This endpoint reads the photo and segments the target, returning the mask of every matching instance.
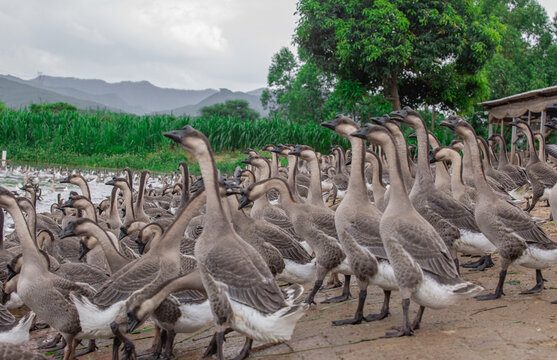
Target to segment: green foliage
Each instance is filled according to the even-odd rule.
[[[77,111],[78,109],[74,106],[70,104],[62,102],[58,102],[56,103],[47,103],[37,104],[33,103],[29,106],[31,112],[36,113],[44,111],[52,111],[58,113],[56,112],[67,111]]]
[[[4,103],[0,100],[0,112],[3,112],[7,110],[7,108]]]
[[[316,64],[320,70],[335,75],[339,81],[357,84],[373,95],[381,88],[394,108],[400,108],[402,98],[405,105],[416,106],[439,103],[445,108],[469,110],[480,94],[485,94],[485,83],[479,70],[493,55],[499,42],[502,28],[495,17],[482,14],[476,2],[465,0],[442,1],[438,0],[376,0],[372,2],[355,0],[299,0],[298,9],[300,17],[295,38],[303,58]]]
[[[128,166],[135,169],[147,168],[154,171],[174,171],[179,161],[184,159],[186,153],[172,142],[162,136],[163,132],[178,129],[188,124],[204,133],[208,138],[215,153],[236,153],[248,147],[261,148],[267,144],[289,143],[310,145],[322,152],[328,152],[331,146],[339,143],[347,148],[348,143],[337,138],[333,132],[316,124],[296,124],[278,117],[248,121],[239,118],[225,117],[201,118],[179,117],[168,115],[137,116],[128,114],[103,112],[43,111],[38,113],[25,110],[8,110],[0,114],[0,146],[8,151],[9,157],[15,161],[30,163],[42,163],[117,168]],[[233,155],[221,157],[219,168],[230,173],[241,159]],[[198,167],[192,166],[192,171],[198,171]]]
[[[556,18],[551,22],[544,8],[536,0],[511,0],[503,2],[494,0],[482,0],[483,11],[499,18],[505,27],[500,49],[496,55],[486,65],[485,70],[491,89],[490,98],[499,98],[539,88],[547,87],[557,84],[557,47]]]
[[[224,103],[221,103],[210,106],[206,106],[201,109],[201,113],[202,117],[206,118],[217,117],[231,117],[238,118],[244,120],[254,120],[258,118],[259,114],[254,110],[249,108],[248,102],[244,100],[229,100]]]

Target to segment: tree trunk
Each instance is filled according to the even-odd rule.
[[[392,72],[390,77],[386,78],[384,87],[385,89],[385,97],[392,105],[392,110],[401,110],[401,106],[398,88],[398,74]]]

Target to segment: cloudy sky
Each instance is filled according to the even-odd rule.
[[[50,75],[102,79],[112,82],[124,80],[147,80],[158,86],[192,89],[227,87],[232,90],[246,91],[265,86],[267,73],[271,58],[282,46],[290,46],[296,23],[296,0],[55,0],[0,0],[0,74],[10,74],[27,79],[36,77],[39,72]],[[552,15],[557,11],[557,0],[539,0]]]

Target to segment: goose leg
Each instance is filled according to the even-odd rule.
[[[350,285],[350,283],[351,275],[345,275],[345,281],[342,293],[340,296],[332,298],[327,299],[321,302],[324,303],[337,303],[345,301],[351,298]]]
[[[315,304],[314,298],[316,294],[321,287],[323,283],[323,280],[316,280],[313,288],[306,298],[305,303],[310,304],[308,305]]]
[[[203,355],[201,357],[206,358],[216,354],[217,352],[217,333],[214,333],[212,338]],[[224,331],[224,335],[225,335],[233,331],[233,329],[229,328],[228,328]]]
[[[533,208],[534,208],[540,197],[541,196],[534,196],[530,205],[526,210],[529,214]]]
[[[406,298],[402,300],[403,316],[403,326],[399,331],[395,332],[390,332],[385,334],[384,338],[389,338],[406,336],[410,336],[414,333],[413,332],[410,326],[408,314],[409,311],[410,299]]]
[[[499,277],[499,281],[495,291],[495,293],[483,295],[480,295],[475,297],[476,299],[481,301],[486,300],[492,300],[497,299],[504,295],[503,291],[503,287],[507,272],[506,268],[500,271]]]
[[[486,255],[488,256],[482,256],[479,261],[478,261],[476,266],[470,266],[471,270],[469,271],[483,271],[487,268],[493,267],[495,265],[494,264],[492,260],[491,255]]]
[[[73,360],[75,357],[75,350],[77,346],[78,342],[78,339],[75,339],[73,335],[70,335],[66,341],[67,345],[65,349],[64,350],[64,355],[63,360]]]
[[[476,261],[470,261],[463,264],[461,266],[465,268],[475,268],[481,265],[483,261],[483,256]]]
[[[359,299],[357,309],[354,318],[334,321],[331,323],[335,326],[337,326],[349,324],[354,325],[359,324],[364,320],[363,313],[363,309],[367,295],[367,290],[365,289],[361,289],[359,293]]]
[[[120,343],[121,345],[121,340],[117,337],[115,336],[113,340],[112,356],[112,360],[118,360],[119,358],[119,354],[118,356],[119,351]]]
[[[42,345],[37,348],[39,349],[50,349],[52,350],[49,351],[54,351],[59,350],[65,348],[66,343],[61,334],[59,332],[51,341]],[[61,341],[62,341],[61,345],[57,346],[56,345],[60,342]],[[55,346],[57,347],[53,349],[50,348],[56,347]]]
[[[242,349],[238,356],[237,356],[231,360],[242,360],[246,358],[250,355],[253,342],[253,339],[246,337],[246,340]]]
[[[368,322],[374,321],[381,320],[385,318],[389,315],[389,307],[391,292],[390,290],[384,290],[384,301],[380,313],[376,314],[370,314],[365,317],[365,321]]]
[[[339,287],[343,285],[338,276],[339,274],[335,272],[331,272],[329,279],[329,280],[325,286],[322,288],[327,289],[331,289]]]
[[[89,339],[88,346],[86,349],[80,351],[75,354],[76,357],[83,356],[83,355],[91,353],[98,349],[98,348],[94,339]]]
[[[542,270],[536,269],[536,284],[532,289],[521,292],[522,295],[527,294],[539,293],[540,292],[544,289],[544,280],[541,271]]]
[[[417,314],[415,319],[412,325],[412,330],[415,330],[420,329],[420,326],[424,311],[425,311],[425,307],[424,306],[420,306],[420,307]]]
[[[223,350],[224,336],[224,332],[217,332],[216,335],[216,339],[217,355],[217,359],[220,360],[224,360]]]
[[[116,338],[119,338],[124,347],[123,350],[123,354],[122,359],[124,360],[131,359],[135,359],[136,357],[135,351],[135,347],[132,341],[125,337],[121,332],[119,328],[119,324],[115,322],[111,322],[111,329]],[[113,357],[114,355],[114,348],[113,350]],[[118,355],[117,350],[116,351],[116,355]]]
[[[173,347],[174,341],[176,334],[176,332],[172,330],[168,331],[166,331],[167,335],[166,339],[165,350],[163,357],[163,359],[168,360],[175,358],[174,354],[173,353]]]

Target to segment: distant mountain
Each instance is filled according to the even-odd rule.
[[[219,103],[224,103],[229,100],[244,100],[248,102],[250,108],[258,112],[262,116],[267,116],[267,111],[262,108],[259,96],[251,95],[249,93],[239,92],[234,92],[223,88],[218,93],[214,94],[194,105],[190,105],[177,108],[170,110],[169,112],[175,115],[182,115],[199,116],[202,108],[206,106],[210,106]]]
[[[196,90],[186,90],[163,88],[158,87],[147,81],[131,82],[133,81],[126,81],[114,83],[109,83],[104,80],[46,76],[43,75],[28,81],[35,86],[58,92],[62,91],[66,94],[74,89],[81,94],[86,94],[98,96],[116,96],[127,105],[124,110],[139,114],[157,111],[162,111],[186,105],[192,105],[197,103],[218,91],[214,89]],[[94,100],[93,96],[85,100]]]
[[[109,109],[113,111],[121,111],[120,109],[96,102],[92,101],[83,100],[57,93],[49,90],[41,89],[28,85],[21,79],[14,80],[9,77],[0,76],[0,99],[7,107],[14,108],[18,108],[25,107],[32,103],[44,103],[65,102],[73,105],[81,109]]]
[[[198,115],[202,107],[226,102],[228,100],[246,100],[252,108],[264,116],[268,113],[261,107],[260,98],[263,88],[257,89],[247,92],[235,92],[225,89],[184,90],[158,87],[146,81],[133,82],[129,81],[110,83],[103,80],[91,79],[81,79],[69,77],[58,77],[42,75],[30,80],[25,80],[9,75],[0,75],[3,84],[0,93],[0,98],[7,106],[17,108],[28,105],[33,102],[67,102],[79,108],[103,108],[142,115],[152,113],[172,113],[176,115]]]

